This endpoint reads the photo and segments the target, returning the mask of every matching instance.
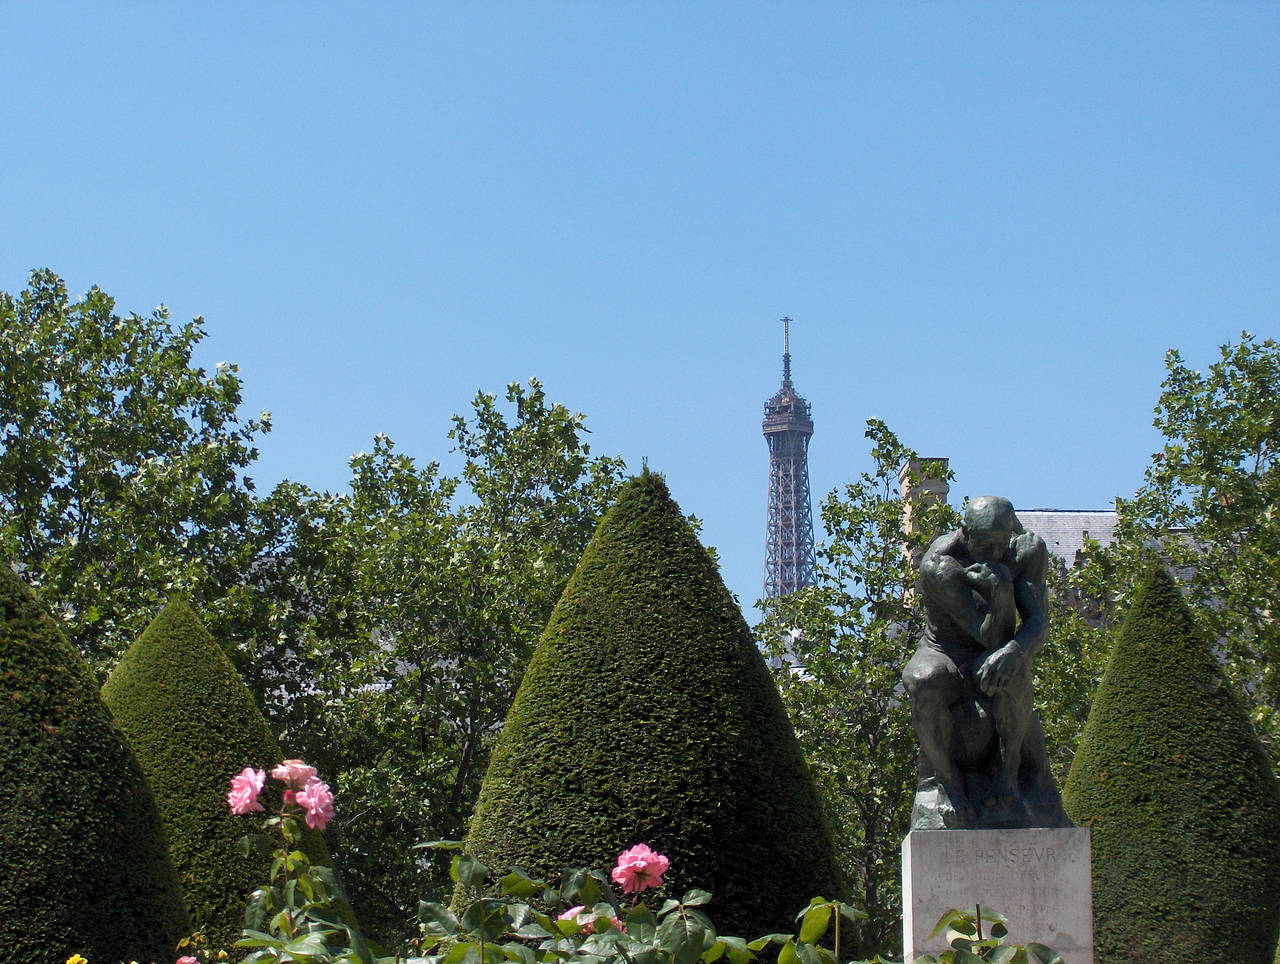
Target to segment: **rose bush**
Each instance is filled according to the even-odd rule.
[[[773,933],[753,940],[718,934],[703,909],[712,895],[692,888],[679,900],[667,899],[654,911],[641,898],[645,891],[661,886],[671,860],[642,842],[622,851],[609,875],[597,870],[568,870],[558,887],[536,880],[517,869],[494,881],[487,866],[468,853],[456,853],[449,871],[454,882],[479,897],[458,911],[439,902],[419,902],[419,936],[394,956],[379,955],[335,910],[330,869],[312,865],[296,846],[302,823],[320,830],[335,817],[334,795],[310,765],[290,759],[272,769],[271,777],[286,785],[281,810],[264,819],[266,834],[248,835],[242,842],[242,852],[275,846],[270,883],[251,895],[243,937],[236,946],[252,950],[246,961],[367,964],[713,964],[723,958],[727,964],[748,964],[765,951],[780,964],[846,964],[841,953],[841,923],[854,924],[866,916],[851,905],[818,897],[798,914],[796,934]],[[946,928],[954,949],[943,954],[942,961],[999,961],[1003,964],[1053,964],[1061,960],[1041,945],[1005,946],[1003,923],[995,924],[984,939],[981,921],[952,910],[940,921],[935,934]],[[259,799],[266,772],[247,767],[232,778],[227,804],[238,814],[266,812]],[[436,841],[417,847],[460,851],[460,841]],[[624,907],[611,884],[632,898]]]
[[[798,915],[795,934],[771,933],[753,940],[718,934],[702,908],[712,899],[708,892],[692,888],[680,900],[668,899],[654,912],[640,897],[645,891],[662,885],[671,860],[642,843],[622,851],[610,873],[579,868],[567,871],[558,887],[532,878],[516,869],[493,882],[488,867],[464,852],[453,856],[450,873],[455,883],[481,895],[458,912],[438,902],[419,902],[417,939],[390,957],[375,950],[335,908],[337,887],[330,868],[313,865],[298,847],[303,823],[320,830],[336,816],[332,790],[303,761],[288,760],[272,769],[271,777],[286,785],[280,810],[269,813],[260,800],[267,772],[247,766],[232,778],[227,803],[235,814],[265,813],[263,832],[243,837],[241,853],[272,852],[270,882],[250,895],[243,936],[235,945],[250,951],[245,961],[308,964],[704,964],[749,964],[763,952],[778,964],[874,964],[843,960],[841,927],[866,918],[860,909],[817,896]],[[945,931],[952,949],[939,956],[943,964],[990,961],[1002,964],[1061,964],[1061,958],[1042,945],[1005,945],[1003,919],[980,905],[976,917],[952,910],[942,917],[932,936]],[[461,851],[460,841],[437,841],[415,847]],[[195,948],[203,939],[195,934],[179,943],[179,950]],[[200,957],[187,953],[175,964],[202,964]],[[625,907],[613,889],[610,880],[632,899]],[[65,964],[90,964],[83,956],[72,954]],[[993,923],[983,937],[983,917]]]
[[[996,911],[981,905],[976,905],[974,914],[952,909],[942,916],[930,934],[929,940],[943,933],[951,949],[943,952],[936,959],[931,955],[921,955],[914,959],[919,964],[981,964],[986,961],[995,964],[1063,964],[1062,958],[1045,945],[1034,942],[1024,945],[1006,945],[1004,941],[1008,933],[1005,918]],[[983,921],[988,922],[987,935],[983,934]]]
[[[322,831],[335,816],[335,797],[327,784],[319,779],[316,769],[299,760],[287,760],[272,769],[271,777],[285,785],[281,808],[263,820],[263,833],[246,835],[241,841],[241,854],[269,853],[273,856],[269,883],[250,894],[242,937],[235,946],[251,950],[245,962],[262,961],[373,964],[376,958],[354,924],[343,918],[338,906],[339,888],[332,868],[314,865],[301,849],[302,825]],[[265,785],[266,773],[248,766],[231,779],[227,800],[232,812],[243,815],[267,811],[258,798]]]

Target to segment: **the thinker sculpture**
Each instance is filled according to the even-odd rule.
[[[1032,660],[1047,636],[1047,546],[1039,536],[1023,530],[1008,499],[981,496],[968,504],[962,528],[935,539],[921,560],[918,585],[927,613],[927,629],[903,674],[920,751],[918,787],[912,817],[912,829],[1070,827],[1047,763],[1043,730],[1033,709]]]

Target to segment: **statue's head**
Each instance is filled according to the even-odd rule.
[[[1009,500],[1002,497],[992,496],[982,496],[971,500],[966,507],[962,528],[970,554],[976,560],[986,562],[997,561],[1004,556],[1013,535],[1022,533],[1023,529]]]

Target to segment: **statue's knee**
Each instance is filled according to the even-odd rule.
[[[915,702],[934,700],[948,702],[954,697],[959,685],[959,673],[940,660],[920,659],[913,659],[903,672],[903,682],[909,696]]]
[[[913,658],[903,670],[902,678],[904,686],[909,696],[914,700],[927,689],[930,677],[929,668],[917,659]]]

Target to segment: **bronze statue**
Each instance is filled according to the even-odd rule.
[[[1048,633],[1046,574],[1049,556],[1043,539],[1023,529],[1008,499],[987,496],[969,502],[961,529],[935,538],[921,560],[918,587],[927,612],[927,628],[903,674],[920,751],[918,787],[912,817],[912,830],[981,827],[1070,827],[1048,767],[1043,731],[1033,708],[1032,664]]]

